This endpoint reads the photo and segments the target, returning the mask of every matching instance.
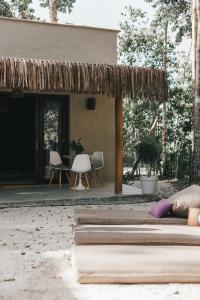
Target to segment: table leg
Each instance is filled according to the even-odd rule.
[[[85,188],[82,183],[82,175],[83,174],[79,173],[79,182],[77,186],[74,188],[77,190],[85,190]]]

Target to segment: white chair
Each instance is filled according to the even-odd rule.
[[[64,165],[62,161],[58,152],[56,151],[50,151],[50,169],[52,173],[49,183],[49,185],[51,184],[55,174],[57,171],[59,174],[59,184],[61,189],[62,183],[62,172],[64,171],[66,174],[67,178],[70,184],[70,179],[68,173],[71,170],[65,165]]]
[[[84,190],[85,188],[82,183],[82,174],[85,178],[87,186],[86,188],[89,188],[89,182],[88,178],[87,173],[91,171],[91,163],[89,157],[89,155],[85,154],[79,154],[75,157],[71,170],[75,175],[75,178],[73,188],[73,190]],[[77,186],[76,187],[78,176],[79,174],[79,182]]]
[[[101,173],[101,169],[105,168],[104,167],[104,157],[103,152],[97,151],[93,153],[90,158],[91,162],[92,170],[92,174],[94,182],[94,186],[96,186],[96,180],[97,176],[99,178],[102,185],[104,185],[103,179]]]

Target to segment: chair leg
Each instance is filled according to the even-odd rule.
[[[92,171],[90,171],[89,174],[89,178],[90,186],[93,186],[92,179]]]
[[[66,172],[67,179],[69,183],[69,186],[71,184],[70,177],[67,171]]]
[[[70,188],[73,187],[75,176],[75,174],[70,172],[69,176],[70,180]]]
[[[98,170],[97,173],[99,177],[101,184],[104,185],[104,183],[100,170]]]
[[[94,169],[93,174],[94,187],[96,187],[96,171]]]
[[[77,181],[78,174],[76,172],[75,177],[73,189],[75,192],[75,189]]]
[[[61,190],[62,184],[62,170],[60,170],[59,173],[59,184]]]
[[[72,177],[73,175],[72,184],[73,189],[76,185],[77,183],[77,176],[79,176],[75,173],[73,173]]]
[[[90,187],[88,178],[87,173],[83,174],[85,175],[85,177],[87,185],[87,189],[91,188]]]
[[[49,185],[51,185],[52,181],[54,177],[54,173],[55,174],[53,170],[52,173],[49,183]]]

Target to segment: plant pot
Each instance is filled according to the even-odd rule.
[[[141,176],[141,185],[143,194],[149,195],[156,194],[157,190],[157,188],[158,176],[156,175],[154,176]]]
[[[76,155],[81,154],[82,154],[83,151],[79,150],[76,150],[75,153]]]

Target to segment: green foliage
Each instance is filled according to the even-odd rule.
[[[39,19],[35,17],[35,12],[33,8],[31,7],[32,3],[32,0],[9,0],[11,1],[0,0],[0,16],[7,17],[19,18],[24,19]]]
[[[161,23],[166,21],[166,18],[172,27],[172,31],[176,33],[176,42],[180,42],[184,36],[191,37],[192,30],[191,19],[191,9],[192,1],[190,0],[145,0],[146,2],[151,3],[154,8],[156,8],[156,16],[154,20],[154,24],[161,24]]]
[[[71,141],[70,146],[72,151],[73,151],[77,154],[81,154],[84,150],[84,148],[80,141],[81,141],[81,138],[80,138],[76,140],[75,139]]]
[[[70,13],[72,11],[74,3],[77,1],[75,0],[56,0],[56,8],[58,12],[66,13],[68,11]],[[43,7],[49,7],[50,4],[50,0],[40,0],[40,5]]]
[[[16,17],[24,19],[36,19],[35,14],[34,16],[35,11],[31,6],[31,5],[33,1],[31,0],[11,0],[11,4],[13,13],[13,16]]]
[[[136,146],[136,151],[137,155],[140,159],[142,163],[147,164],[148,170],[148,175],[151,175],[152,170],[155,172],[158,168],[158,164],[159,164],[161,159],[161,155],[162,149],[161,144],[158,137],[152,136],[145,136],[142,141],[138,144]]]
[[[169,91],[167,107],[167,160],[166,165],[165,178],[183,177],[189,180],[190,174],[191,138],[192,134],[192,94],[190,53],[185,53],[177,48],[177,37],[173,32],[173,27],[176,24],[171,17],[168,35],[167,59],[168,73]],[[164,29],[166,20],[162,20],[157,17],[160,7],[157,3],[163,1],[152,1],[156,7],[155,19],[150,21],[147,17],[146,13],[128,6],[124,15],[124,20],[121,25],[121,31],[119,45],[119,52],[121,61],[134,66],[163,67]],[[161,143],[162,135],[162,106],[157,103],[147,103],[140,99],[135,99],[136,101],[127,98],[124,103],[124,122],[125,144],[125,164],[126,168],[134,167],[137,161],[136,148],[136,144],[140,142],[148,134],[154,120],[158,118],[157,124],[155,130],[155,134]]]
[[[133,102],[132,99],[124,99],[124,120],[123,124],[124,132],[124,142],[125,150],[124,163],[126,167],[133,165],[133,162],[137,159],[135,146],[138,142],[142,141],[144,136],[147,136],[149,131],[156,116],[159,115],[159,119],[161,117],[159,103],[155,102],[145,102],[139,99],[137,102]]]
[[[31,7],[33,0],[12,0],[8,1],[4,0],[0,0],[0,16],[7,17],[11,17],[25,19],[30,19],[35,20],[35,19],[39,20],[39,18],[37,18],[35,14],[35,10]],[[68,10],[69,14],[72,11],[74,3],[77,1],[75,0],[56,0],[56,6],[57,12],[59,12],[66,13]],[[51,0],[40,0],[40,5],[43,7],[49,7],[50,1]]]
[[[11,7],[9,3],[7,2],[9,1],[1,0],[0,1],[0,16],[3,17],[13,17],[13,15]]]
[[[121,29],[121,33],[119,39],[119,52],[120,58],[123,63],[127,63],[132,66],[136,65],[139,66],[152,67],[156,67],[161,68],[163,65],[163,27],[160,27],[149,21],[146,13],[132,7],[127,7],[126,12],[123,14],[124,20],[120,25]],[[168,42],[168,65],[175,64],[176,62],[175,49],[174,40]]]

